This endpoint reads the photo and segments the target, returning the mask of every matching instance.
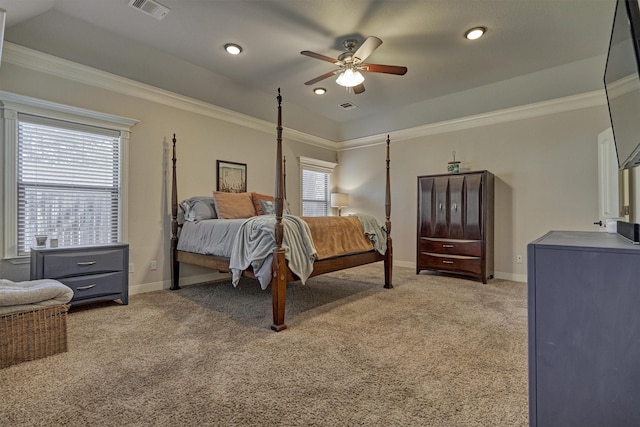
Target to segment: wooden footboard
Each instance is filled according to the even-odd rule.
[[[282,97],[278,88],[277,103],[277,130],[275,213],[276,217],[275,234],[276,247],[273,252],[272,275],[271,285],[273,320],[271,327],[274,331],[280,331],[286,328],[285,320],[286,290],[287,283],[298,279],[288,267],[285,258],[285,252],[282,245],[283,241],[283,226],[282,222],[285,192],[285,177],[283,152],[282,147]],[[387,135],[386,167],[385,212],[386,216],[385,227],[387,234],[387,247],[386,254],[382,255],[375,251],[354,254],[315,261],[311,277],[331,272],[376,262],[384,261],[384,288],[392,288],[392,250],[391,227],[390,158],[390,139]],[[171,200],[171,240],[170,244],[171,280],[171,290],[180,289],[179,284],[180,263],[192,264],[225,272],[229,272],[229,259],[181,251],[177,251],[178,233],[181,226],[177,221],[178,207],[176,167],[176,138],[174,133],[173,140],[173,169]],[[255,278],[251,270],[247,270],[242,276]]]

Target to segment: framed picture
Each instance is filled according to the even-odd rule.
[[[225,161],[221,160],[217,160],[217,179],[216,190],[224,192],[239,193],[247,191],[247,164]]]

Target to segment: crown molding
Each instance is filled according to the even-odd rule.
[[[253,117],[185,96],[103,71],[22,46],[7,42],[4,46],[4,54],[3,61],[25,68],[121,94],[135,97],[160,104],[209,117],[267,133],[273,133],[274,123]],[[291,129],[286,128],[286,139],[334,150],[336,149],[336,142]]]
[[[267,133],[273,132],[273,123],[155,87],[18,45],[6,41],[4,47],[3,60],[11,64],[118,93],[181,109]],[[394,143],[426,136],[554,114],[597,106],[606,105],[606,95],[604,89],[555,99],[430,124],[389,132]],[[336,142],[292,129],[286,128],[286,139],[333,150],[341,151],[386,144],[386,133]]]
[[[509,122],[593,107],[607,104],[605,91],[603,89],[575,95],[494,111],[406,129],[390,132],[392,142],[396,143],[400,141],[413,139],[426,136]],[[348,150],[386,144],[386,133],[340,142],[338,146],[338,151]]]

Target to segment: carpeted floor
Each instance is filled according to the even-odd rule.
[[[64,425],[69,426],[442,426],[527,426],[527,329],[526,284],[492,279],[487,285],[469,280],[429,274],[416,275],[412,268],[394,268],[394,290],[383,289],[383,265],[379,263],[312,278],[305,287],[298,282],[287,286],[287,331],[271,332],[271,296],[254,282],[245,280],[235,289],[228,283],[199,284],[176,291],[161,291],[131,296],[129,306],[108,303],[72,308],[68,320],[69,352],[0,369],[0,426]]]

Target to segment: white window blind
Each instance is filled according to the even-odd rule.
[[[302,174],[302,216],[326,216],[329,211],[329,180],[330,174],[325,172],[321,172],[307,169],[303,169]]]
[[[302,208],[302,216],[325,216],[329,214],[330,204],[331,174],[337,163],[311,158],[301,156],[299,159],[300,163],[300,173]]]
[[[34,244],[36,235],[45,235],[49,237],[57,237],[61,246],[110,243],[118,240],[121,199],[121,152],[120,131],[24,114],[18,114],[17,166],[17,233],[18,255],[26,255]]]

